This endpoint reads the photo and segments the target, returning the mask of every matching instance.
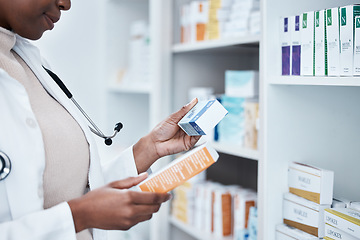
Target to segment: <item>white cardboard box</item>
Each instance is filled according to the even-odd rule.
[[[317,240],[318,238],[312,235],[302,231],[296,228],[289,226],[285,224],[278,224],[276,227],[276,240]]]
[[[282,55],[282,75],[290,75],[291,65],[291,35],[290,30],[291,26],[289,26],[290,24],[289,17],[285,17],[280,19],[280,39]]]
[[[328,224],[325,224],[325,236],[329,238],[329,239],[338,240],[358,240],[358,238],[356,238]]]
[[[300,24],[300,15],[298,15],[290,17],[290,22],[291,30],[290,28],[291,42],[291,75],[300,75],[300,71],[301,67],[300,65],[301,61],[301,45]]]
[[[326,33],[327,41],[326,39],[327,45],[326,43],[327,49],[327,54],[328,72],[328,76],[339,76],[340,74],[340,43],[339,20],[339,8],[332,8],[326,10]]]
[[[325,15],[324,17],[325,10],[321,10],[319,11],[315,11],[315,76],[325,76],[326,72],[326,64],[325,60],[326,56],[325,41],[326,37],[325,36]]]
[[[353,73],[355,76],[359,76],[360,74],[360,16],[359,16],[355,18],[355,27],[354,34],[355,32],[354,41],[354,66]]]
[[[178,124],[189,136],[193,136],[204,135],[209,134],[212,130],[225,116],[229,112],[215,99],[207,101],[200,101],[180,120]]]
[[[284,193],[283,210],[283,220],[285,224],[295,227],[303,231],[318,237],[324,237],[325,233],[324,228],[324,209],[329,208],[331,205],[321,205],[305,199],[290,193]]]
[[[259,94],[259,75],[258,71],[248,71],[230,70],[226,70],[225,73],[225,94],[228,96],[232,97],[253,98],[257,97]]]
[[[353,41],[354,41],[354,17],[360,14],[360,5],[351,5],[343,7],[339,8],[340,16],[340,76],[353,76],[353,63],[354,45]]]
[[[333,192],[334,176],[334,172],[309,165],[295,162],[290,162],[288,170],[288,179],[289,191],[294,194],[319,204],[326,204],[331,205],[333,200]]]
[[[356,210],[347,208],[334,208],[332,209],[328,208],[330,209],[325,209],[325,214],[324,218],[325,222],[326,223],[333,226],[342,231],[349,234],[350,235],[358,238],[360,235],[360,212]]]
[[[314,21],[314,12],[307,12],[302,14],[301,15],[301,62],[300,67],[301,65],[301,70],[300,74],[304,76],[314,76]]]

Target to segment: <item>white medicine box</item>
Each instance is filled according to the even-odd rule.
[[[324,237],[325,235],[324,210],[330,207],[330,205],[321,205],[305,199],[290,193],[285,193],[283,201],[283,223],[297,228],[312,235],[319,237]]]
[[[300,33],[301,39],[301,55],[300,62],[301,60],[300,68],[301,66],[300,74],[304,76],[312,76],[315,74],[314,71],[314,12],[308,12],[301,14],[301,35]]]
[[[220,102],[215,99],[213,99],[206,101],[200,101],[180,120],[178,124],[185,133],[190,136],[196,136],[209,134],[218,123],[225,117],[228,112],[220,103]]]
[[[354,31],[355,17],[360,15],[360,5],[351,5],[343,7],[339,8],[340,18],[340,76],[353,76],[353,70],[354,40]]]
[[[326,43],[327,51],[328,74],[328,76],[339,76],[340,74],[340,44],[339,21],[339,8],[332,8],[326,10],[326,29],[327,45]]]
[[[360,74],[360,16],[357,16],[355,19],[355,27],[354,34],[355,32],[354,41],[354,70],[353,74],[356,76],[359,76]]]
[[[327,204],[331,205],[333,200],[333,192],[334,176],[334,172],[309,165],[301,163],[295,162],[290,162],[288,170],[288,178],[289,192],[290,192],[301,197],[319,204]]]

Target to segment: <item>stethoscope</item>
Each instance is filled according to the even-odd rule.
[[[57,75],[48,69],[44,67],[43,67],[46,71],[52,78],[62,90],[65,94],[74,104],[79,110],[91,125],[92,127],[89,126],[89,129],[95,134],[100,137],[104,139],[105,144],[109,146],[112,144],[112,140],[123,127],[123,124],[120,122],[115,125],[114,131],[113,135],[109,136],[104,135],[102,132],[86,113],[77,102],[73,97],[71,93]],[[11,163],[10,159],[5,153],[0,151],[0,181],[3,180],[10,174],[11,170]]]
[[[69,99],[71,100],[91,125],[92,127],[89,126],[90,130],[95,134],[100,137],[104,139],[105,144],[109,146],[112,144],[112,140],[123,127],[123,124],[120,122],[115,124],[114,132],[113,135],[109,136],[104,135],[102,132],[81,107],[73,97],[72,93],[69,91],[65,85],[55,73],[48,69],[43,66],[43,67],[46,71],[52,78],[62,90]]]

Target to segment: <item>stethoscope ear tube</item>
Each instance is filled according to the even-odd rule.
[[[0,181],[3,180],[10,174],[11,170],[11,162],[9,157],[4,153],[0,151]]]

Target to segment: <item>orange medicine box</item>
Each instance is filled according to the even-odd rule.
[[[205,143],[187,152],[187,153],[176,159],[159,171],[151,175],[141,183],[137,185],[142,191],[147,192],[156,192],[163,193],[168,192],[187,181],[192,177],[198,174],[216,162],[219,156],[217,152],[208,144],[210,143]]]

